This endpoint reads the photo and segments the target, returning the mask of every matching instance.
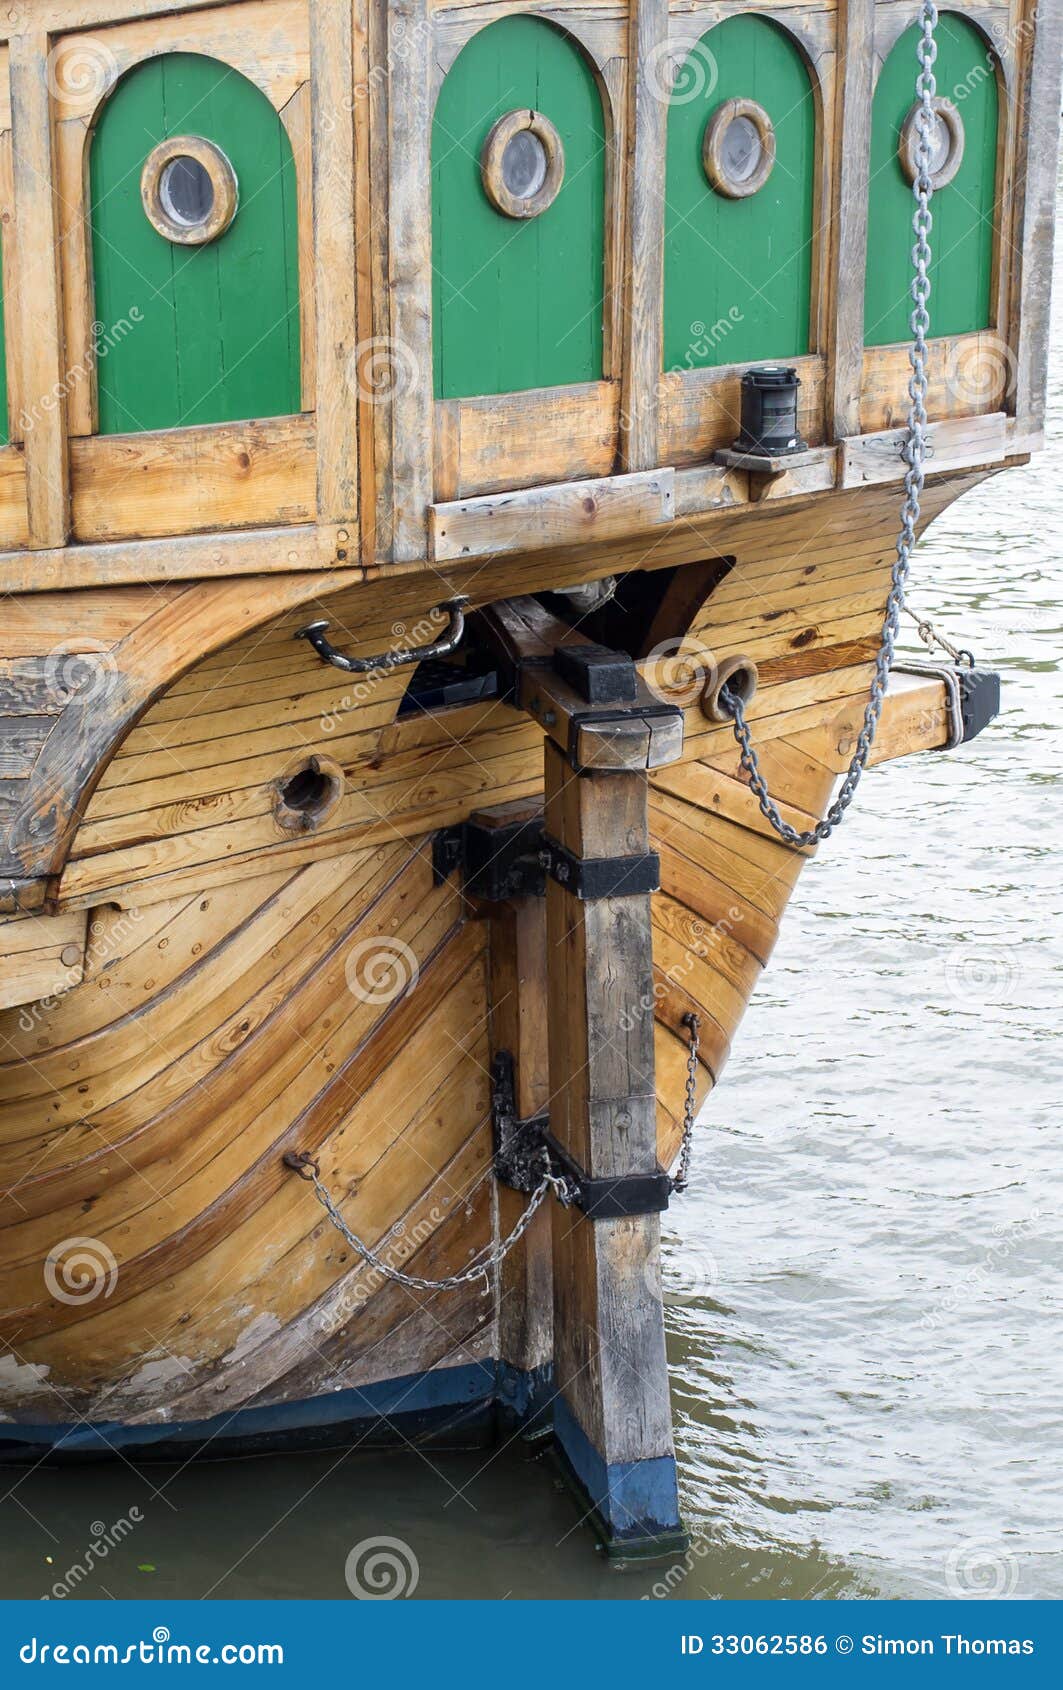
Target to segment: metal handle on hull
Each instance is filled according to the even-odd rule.
[[[446,633],[433,643],[422,647],[403,649],[362,658],[345,656],[334,647],[325,635],[330,623],[325,619],[319,619],[296,633],[294,638],[307,640],[322,660],[347,673],[359,674],[418,664],[426,660],[447,657],[455,651],[463,638],[465,625],[465,610],[469,601],[464,597],[457,597],[438,607],[439,611],[446,611],[450,620]]]

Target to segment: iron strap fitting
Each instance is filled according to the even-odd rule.
[[[949,727],[949,738],[941,749],[951,751],[977,737],[999,713],[1001,701],[1000,673],[974,665],[973,658],[971,663],[958,666],[951,663],[936,663],[932,661],[913,660],[894,665],[894,672],[938,680],[944,684],[946,692],[946,709]]]
[[[582,901],[641,895],[660,891],[660,860],[656,853],[609,858],[580,858],[548,835],[544,835],[540,855],[540,861],[547,875],[566,891]]]
[[[671,1177],[658,1165],[653,1172],[604,1177],[589,1176],[547,1130],[542,1130],[542,1139],[551,1167],[567,1182],[572,1204],[590,1219],[603,1220],[661,1212],[667,1209],[673,1188]]]

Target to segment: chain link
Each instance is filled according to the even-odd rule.
[[[875,672],[854,754],[835,800],[815,828],[801,833],[784,820],[770,792],[757,757],[741,700],[726,687],[720,692],[721,701],[732,716],[735,736],[741,750],[741,760],[761,811],[775,831],[790,845],[807,848],[827,839],[843,819],[852,802],[874,744],[892,664],[915,541],[928,452],[926,410],[931,248],[928,241],[932,226],[931,140],[936,120],[934,109],[937,9],[931,0],[923,0],[920,17],[916,174],[913,189],[915,204],[912,222],[914,231],[911,328],[908,433],[901,455],[906,465],[901,521]]]
[[[431,1279],[406,1273],[390,1264],[352,1231],[339,1211],[314,1162],[306,1157],[299,1172],[314,1186],[315,1194],[334,1225],[346,1241],[371,1268],[385,1278],[406,1288],[435,1292],[455,1289],[479,1279],[483,1280],[485,1297],[490,1293],[490,1275],[502,1262],[523,1236],[548,1193],[553,1190],[565,1206],[572,1201],[566,1179],[546,1170],[512,1231],[502,1240],[468,1268],[457,1274],[438,1279]]]
[[[696,1090],[700,1031],[700,1018],[692,1012],[683,1016],[683,1025],[689,1032],[689,1042],[683,1128],[680,1151],[675,1174],[672,1180],[672,1190],[680,1194],[687,1189],[693,1145],[693,1139],[697,1110]]]

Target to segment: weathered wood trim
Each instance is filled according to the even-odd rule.
[[[18,211],[20,317],[7,330],[20,338],[20,366],[24,383],[26,480],[29,544],[35,550],[64,545],[70,529],[69,463],[67,453],[63,315],[57,201],[54,191],[54,140],[50,91],[43,69],[48,56],[49,38],[41,31],[16,37],[10,48],[15,197]]]
[[[327,521],[355,523],[358,512],[358,411],[350,376],[357,359],[358,331],[356,317],[354,261],[354,151],[353,54],[350,7],[331,0],[310,0],[311,120],[314,144],[314,283],[317,300],[317,494],[319,514]]]
[[[155,432],[79,438],[70,442],[73,535],[77,540],[91,542],[194,534],[198,531],[313,521],[316,513],[315,440],[321,430],[311,415]]]
[[[860,407],[863,372],[865,281],[867,253],[868,199],[873,73],[873,46],[876,0],[838,0],[838,71],[835,81],[834,137],[830,219],[833,236],[829,263],[826,401],[826,430],[829,439],[842,439],[860,432]]]
[[[479,554],[535,551],[551,546],[606,539],[658,526],[672,519],[674,474],[667,469],[533,489],[431,506],[429,514],[429,542],[433,561],[452,561]]]
[[[631,0],[628,57],[628,114],[624,166],[628,187],[626,226],[627,281],[620,304],[622,316],[622,393],[619,440],[619,466],[626,471],[648,470],[658,463],[658,404],[662,351],[664,196],[668,108],[660,86],[649,73],[649,65],[657,63],[668,34],[668,0]]]
[[[388,222],[389,236],[390,344],[376,350],[392,361],[389,385],[391,486],[393,503],[392,544],[395,561],[419,560],[425,556],[427,511],[433,495],[433,402],[431,216],[431,37],[427,0],[394,0],[387,8],[390,49],[388,56]]]
[[[1003,462],[1008,453],[1007,416],[999,411],[989,416],[942,421],[928,426],[927,436],[931,449],[927,467],[929,475]],[[900,428],[840,441],[839,486],[849,488],[902,479],[906,469],[900,455],[907,439],[907,428]]]
[[[1014,413],[1027,430],[1039,432],[1045,423],[1055,212],[1056,178],[1059,147],[1061,91],[1063,72],[1063,4],[1058,0],[1028,0],[1023,9],[1024,26],[1035,31],[1024,60],[1016,132],[1022,137],[1015,175],[1015,219],[1013,227],[1013,271],[1011,344],[1015,352]]]

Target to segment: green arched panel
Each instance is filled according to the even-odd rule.
[[[798,47],[784,31],[765,18],[748,14],[727,19],[702,38],[681,69],[669,112],[665,223],[664,368],[680,370],[794,357],[809,350],[816,127],[815,100],[806,65]],[[753,99],[767,111],[776,134],[776,163],[764,187],[746,199],[729,199],[711,188],[701,160],[705,127],[720,104],[736,97]]]
[[[102,346],[107,346],[107,328],[139,308],[140,320],[98,360],[99,426],[103,434],[197,425],[297,413],[301,407],[298,254],[295,166],[291,146],[281,121],[265,94],[232,68],[205,56],[173,54],[144,62],[125,77],[103,109],[91,147],[91,189],[95,306]],[[159,141],[180,134],[200,135],[220,146],[233,164],[239,186],[239,208],[228,231],[202,248],[174,245],[152,227],[141,204],[140,181],[144,161]]]
[[[435,392],[442,399],[508,392],[599,380],[603,372],[605,141],[603,106],[594,73],[579,47],[552,25],[530,16],[512,16],[485,27],[464,47],[442,85],[434,118],[432,147]],[[558,196],[545,212],[525,222],[498,213],[486,196],[480,174],[480,149],[497,118],[524,106],[542,111],[559,130],[565,150],[565,177]]]
[[[952,181],[932,195],[931,331],[935,338],[983,329],[991,324],[998,109],[996,62],[986,40],[974,26],[952,13],[942,13],[937,31],[938,53],[935,70],[938,93],[950,98],[961,114],[965,135],[963,162]],[[904,341],[909,337],[913,196],[898,159],[898,144],[903,123],[915,99],[918,30],[914,25],[899,38],[881,71],[875,93],[872,124],[865,323],[865,343],[874,346]]]

